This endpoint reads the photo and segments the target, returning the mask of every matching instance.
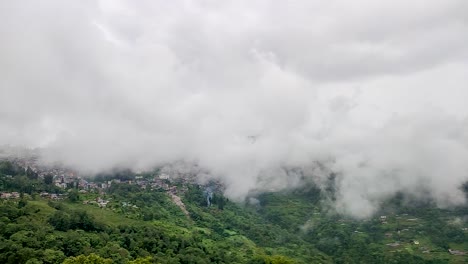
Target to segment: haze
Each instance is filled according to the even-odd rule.
[[[208,172],[200,176],[202,180],[213,177],[226,183],[226,196],[241,200],[253,189],[273,189],[292,188],[301,184],[300,177],[285,173],[284,168],[300,168],[320,185],[325,182],[331,171],[337,172],[339,193],[334,206],[338,211],[358,217],[367,217],[376,211],[380,202],[400,191],[422,198],[433,198],[441,206],[451,206],[467,202],[458,187],[468,180],[468,4],[465,0],[365,1],[292,1],[56,1],[1,1],[0,8],[0,144],[44,149],[46,161],[59,161],[82,170],[96,172],[117,167],[140,169],[181,161],[199,166]],[[326,170],[316,168],[318,163],[326,166]]]

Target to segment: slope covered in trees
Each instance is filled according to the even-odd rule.
[[[191,184],[174,183],[173,195],[162,189],[141,188],[127,183],[114,184],[104,193],[80,191],[76,189],[66,190],[67,198],[59,200],[41,197],[39,193],[46,190],[61,192],[43,179],[27,176],[27,170],[15,169],[9,164],[2,163],[0,167],[1,191],[19,191],[19,197],[0,200],[0,263],[335,263],[466,263],[468,257],[462,253],[468,251],[468,233],[466,227],[467,207],[461,207],[448,210],[437,209],[429,202],[423,204],[412,201],[401,194],[388,201],[374,218],[365,220],[355,220],[334,213],[324,206],[321,191],[310,184],[294,191],[264,193],[252,196],[243,204],[231,202],[218,191],[213,193],[208,207],[205,187]],[[178,196],[188,212],[188,217],[173,200],[174,195]]]

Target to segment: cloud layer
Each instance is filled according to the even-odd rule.
[[[468,3],[462,0],[436,1],[302,1],[273,4],[269,1],[60,1],[25,2],[13,1],[1,3],[0,46],[0,144],[46,148],[49,160],[60,160],[72,166],[97,171],[119,166],[139,169],[180,160],[196,163],[227,183],[227,195],[235,198],[243,197],[253,188],[279,188],[296,185],[298,179],[279,170],[285,167],[301,167],[322,182],[325,174],[316,172],[312,165],[318,162],[339,173],[339,194],[336,206],[340,211],[359,216],[371,215],[382,200],[398,191],[404,191],[419,195],[429,192],[441,206],[464,202],[458,186],[468,179],[468,61]]]

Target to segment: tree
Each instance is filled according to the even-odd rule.
[[[12,163],[8,161],[1,161],[0,164],[0,174],[9,175],[13,176],[17,173],[16,172]]]
[[[71,224],[70,215],[62,211],[58,210],[49,218],[49,223],[57,230],[61,231],[65,231],[69,229]]]
[[[80,255],[76,257],[71,257],[64,260],[63,264],[111,264],[113,260],[109,259],[103,258],[93,253],[87,256],[83,255]]]
[[[217,201],[218,209],[223,210],[224,210],[224,206],[226,202],[224,196],[219,196],[221,197],[218,197]]]
[[[47,185],[51,185],[53,182],[53,176],[49,174],[48,174],[44,176],[44,183]]]
[[[126,263],[130,254],[127,250],[121,247],[118,243],[114,242],[109,242],[111,243],[107,243],[104,247],[99,250],[99,255],[105,257],[110,258],[117,263]]]
[[[34,188],[34,186],[33,181],[24,176],[16,176],[13,181],[12,183],[12,187],[20,192],[25,193],[31,194],[33,192]]]
[[[68,199],[72,202],[78,202],[80,199],[79,194],[77,190],[71,190],[68,195]]]
[[[128,264],[151,264],[153,263],[153,259],[151,257],[147,257],[145,258],[138,258],[132,261],[129,261]]]
[[[32,259],[28,259],[25,264],[42,264],[44,263],[36,258],[30,258]]]
[[[26,170],[26,175],[29,179],[33,179],[34,180],[38,178],[38,174],[35,172],[28,166]]]
[[[251,263],[266,264],[291,264],[296,263],[294,260],[284,256],[280,255],[269,256],[263,255],[259,255],[255,256],[251,262]]]
[[[58,250],[49,249],[45,249],[43,253],[43,262],[46,264],[55,264],[62,263],[65,258],[65,256],[63,252]]]
[[[27,204],[27,200],[23,199],[21,199],[18,203],[18,208],[22,208],[26,206]]]
[[[62,250],[66,256],[74,256],[79,255],[84,253],[85,249],[90,247],[91,246],[88,239],[85,234],[87,234],[85,232],[69,231],[65,234],[65,235],[63,239],[63,248]],[[81,263],[83,262],[70,262],[73,263]],[[88,263],[89,262],[85,262],[83,263]],[[95,262],[91,262],[89,263],[93,263]]]

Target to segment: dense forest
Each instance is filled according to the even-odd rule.
[[[462,254],[468,250],[468,232],[466,226],[468,211],[467,206],[448,209],[438,209],[429,201],[422,203],[400,194],[387,201],[375,217],[364,220],[356,220],[333,212],[323,204],[323,192],[311,183],[292,191],[260,193],[251,196],[243,203],[235,203],[223,196],[222,192],[215,190],[207,197],[207,186],[171,181],[173,196],[167,190],[146,188],[128,183],[114,183],[105,191],[85,191],[75,187],[64,189],[54,186],[49,176],[40,178],[33,171],[18,167],[9,162],[0,162],[0,189],[1,193],[18,192],[18,196],[0,199],[0,263],[141,263],[360,263],[468,263],[468,256]],[[183,206],[174,202],[174,195],[180,196]],[[55,199],[43,196],[44,192],[56,194]],[[102,180],[111,180],[113,175],[101,175]],[[119,173],[116,177],[122,178],[135,176]],[[105,201],[104,207],[95,201]]]

